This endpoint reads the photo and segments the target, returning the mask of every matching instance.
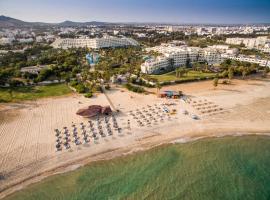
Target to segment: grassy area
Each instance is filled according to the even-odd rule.
[[[160,82],[177,81],[181,81],[194,80],[198,78],[204,78],[208,77],[210,78],[215,76],[215,73],[207,73],[196,71],[192,71],[192,70],[190,71],[182,77],[176,77],[175,71],[160,75],[149,75],[148,78],[152,78],[156,79]]]
[[[221,199],[225,200],[238,199],[252,200],[255,199],[265,200],[270,198],[270,138],[266,136],[247,136],[245,137],[232,137],[209,139],[183,144],[168,145],[137,154],[115,159],[108,161],[98,162],[69,173],[58,175],[48,178],[42,182],[30,186],[6,198],[6,200],[64,199],[67,200],[76,199],[80,200],[85,199],[188,199],[212,200]]]
[[[71,92],[70,88],[65,84],[50,84],[52,85],[40,86],[30,86],[11,88],[0,88],[0,102],[13,102],[27,100],[33,100],[44,97],[57,96],[63,95],[67,94]]]

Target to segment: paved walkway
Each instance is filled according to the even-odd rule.
[[[106,92],[106,88],[105,90],[104,86],[101,86],[102,90],[110,105],[113,111],[117,111],[117,110],[113,104],[111,100]]]

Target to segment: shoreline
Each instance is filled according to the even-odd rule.
[[[2,145],[0,149],[0,170],[1,174],[0,187],[0,198],[6,196],[55,174],[68,172],[94,162],[112,159],[116,157],[129,155],[158,146],[168,144],[193,142],[209,138],[220,138],[230,136],[238,137],[252,135],[263,135],[270,136],[270,103],[270,84],[269,80],[234,80],[233,85],[221,85],[214,91],[211,80],[198,83],[189,83],[165,87],[164,89],[182,91],[190,98],[189,102],[178,100],[170,100],[158,98],[154,95],[147,95],[132,93],[124,89],[115,88],[106,92],[111,102],[122,112],[116,116],[119,126],[124,129],[120,135],[115,130],[112,136],[101,137],[96,143],[92,137],[89,144],[74,145],[71,141],[71,149],[56,152],[55,145],[56,136],[53,130],[57,128],[68,127],[69,131],[72,124],[76,124],[77,128],[82,123],[87,125],[88,120],[75,115],[77,110],[87,106],[99,104],[103,106],[108,105],[108,100],[103,93],[94,98],[88,99],[78,95],[72,95],[40,99],[35,101],[17,104],[12,104],[1,107],[2,113],[6,115],[10,112],[14,112],[14,117],[9,120],[6,116],[0,123],[0,141]],[[152,121],[150,125],[140,126],[136,119],[131,115],[131,111],[140,119],[140,115],[135,114],[141,110],[141,115],[151,120],[145,113],[151,113],[156,122]],[[174,103],[167,108],[176,110],[176,114],[165,114],[162,109],[164,103]],[[199,116],[200,120],[191,119],[192,114]],[[131,125],[129,130],[126,126],[129,119]],[[105,122],[103,118],[102,125],[105,132]],[[183,110],[188,111],[188,115],[183,114]],[[158,114],[163,116],[162,121]],[[212,112],[219,109],[223,111]],[[95,126],[97,121],[93,120]]]
[[[270,138],[270,131],[255,132],[249,131],[236,131],[238,132],[218,133],[210,135],[195,136],[185,137],[178,137],[170,139],[166,141],[153,143],[141,148],[135,148],[130,147],[125,149],[111,149],[106,152],[102,152],[96,155],[92,159],[87,156],[84,158],[76,160],[58,167],[53,168],[47,171],[45,171],[27,178],[5,188],[0,191],[0,200],[31,185],[43,181],[47,178],[57,175],[71,172],[76,170],[82,167],[85,167],[92,164],[104,161],[109,161],[116,158],[123,157],[136,154],[138,153],[147,151],[154,148],[164,146],[164,145],[185,144],[195,142],[208,139],[213,139],[220,138],[220,139],[228,137],[235,137],[258,136],[266,136]],[[120,151],[117,155],[113,155],[110,157],[106,155],[114,152],[119,150]]]

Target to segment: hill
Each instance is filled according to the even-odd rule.
[[[8,17],[1,15],[0,18],[0,26],[1,28],[16,27],[28,26],[31,24],[20,20],[9,17]]]
[[[63,26],[72,27],[85,26],[89,26],[93,25],[97,26],[101,26],[110,24],[111,23],[101,22],[94,21],[88,22],[77,22],[69,21],[66,21],[56,24],[58,26]]]
[[[87,22],[80,22],[66,21],[59,23],[53,23],[35,22],[27,22],[17,19],[1,15],[0,18],[0,28],[28,28],[41,26],[52,26],[69,27],[88,26],[90,25],[101,26],[110,24],[111,23],[93,21]]]

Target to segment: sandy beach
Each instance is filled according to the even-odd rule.
[[[183,92],[187,97],[188,101],[162,99],[153,94],[140,94],[132,93],[123,88],[115,87],[106,93],[116,109],[120,109],[120,113],[115,115],[118,123],[122,130],[120,135],[115,130],[113,136],[100,137],[95,143],[92,138],[88,144],[72,145],[70,149],[56,152],[55,145],[55,128],[61,129],[66,126],[70,129],[72,124],[79,126],[80,122],[87,124],[89,120],[76,115],[76,110],[92,105],[109,105],[108,100],[104,94],[100,94],[94,98],[88,99],[78,95],[42,99],[30,102],[6,104],[0,104],[0,138],[1,142],[0,153],[0,198],[24,187],[29,184],[40,180],[50,175],[71,170],[90,162],[111,158],[147,149],[160,144],[174,142],[185,142],[194,138],[213,137],[219,137],[229,135],[258,134],[270,135],[270,81],[269,77],[265,79],[233,80],[231,85],[219,85],[215,90],[211,81],[206,81],[194,83],[189,83],[163,87],[162,90],[170,89]],[[157,122],[153,122],[139,126],[137,121],[142,119],[134,119],[130,111],[136,115],[138,111],[144,113],[144,110],[157,118]],[[167,103],[166,107],[171,110],[175,110],[175,114],[169,115],[163,112],[163,103]],[[199,120],[192,119],[192,115],[198,116]],[[159,120],[158,115],[162,115],[163,120]],[[157,92],[154,87],[150,92]],[[131,123],[128,128],[128,119]],[[182,112],[187,110],[188,114]]]

